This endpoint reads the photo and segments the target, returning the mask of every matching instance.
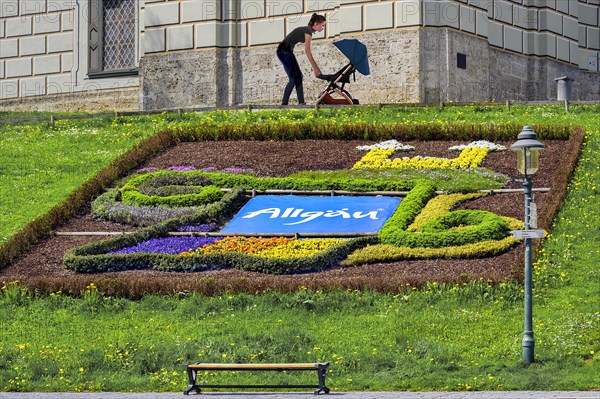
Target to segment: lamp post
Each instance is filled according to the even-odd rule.
[[[531,230],[530,224],[532,197],[532,185],[531,176],[536,173],[539,167],[539,151],[544,148],[544,144],[537,140],[537,135],[530,126],[525,126],[519,134],[516,142],[509,148],[517,153],[517,168],[519,172],[525,176],[523,184],[524,188],[525,206],[525,230]],[[530,364],[534,362],[534,351],[535,343],[533,334],[532,311],[532,245],[531,238],[525,238],[524,294],[524,333],[522,342],[523,354],[523,360],[525,364]]]

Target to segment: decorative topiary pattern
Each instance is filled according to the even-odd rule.
[[[202,174],[184,173],[176,171],[162,171],[140,175],[129,180],[121,189],[121,200],[125,205],[144,206],[184,207],[204,205],[213,202],[217,201],[223,196],[223,192],[217,187],[212,185],[212,181]],[[158,191],[162,191],[164,195],[160,195]]]
[[[128,270],[146,268],[169,271],[196,271],[230,268],[279,274],[314,272],[344,264],[349,265],[379,261],[443,257],[467,257],[496,255],[508,249],[517,241],[508,234],[520,222],[481,210],[451,210],[457,203],[485,195],[480,193],[437,195],[434,182],[428,179],[404,181],[376,177],[372,179],[333,177],[300,177],[262,178],[247,174],[233,174],[185,169],[181,171],[155,171],[134,176],[119,189],[109,192],[96,201],[94,207],[95,213],[113,216],[126,214],[120,206],[146,210],[167,209],[181,210],[192,215],[180,217],[140,231],[127,238],[121,237],[71,251],[65,258],[65,265],[72,270],[80,272],[94,272]],[[300,190],[397,191],[411,189],[376,237],[353,239],[307,239],[244,237],[166,237],[167,232],[217,220],[223,220],[222,215],[216,216],[217,209],[230,211],[242,202],[241,191],[234,190],[232,195],[224,197],[221,188],[242,187],[248,190]],[[420,157],[390,160],[389,156],[395,151],[395,146],[375,146],[353,168],[400,168],[404,167],[425,168],[474,168],[481,164],[488,152],[494,148],[471,145],[461,148],[461,155],[453,160],[428,157]],[[122,219],[132,218],[132,212]],[[228,200],[218,202],[221,197]]]

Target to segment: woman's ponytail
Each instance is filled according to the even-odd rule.
[[[317,14],[318,13],[313,13],[308,24],[311,27],[315,25],[317,23],[325,22],[326,20],[325,16]]]

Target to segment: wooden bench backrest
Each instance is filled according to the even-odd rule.
[[[298,363],[276,364],[236,364],[214,363],[198,363],[196,364],[189,364],[188,368],[194,369],[211,370],[281,370],[285,369],[290,370],[294,369],[299,370],[306,370],[317,369],[327,367],[328,364],[310,363]]]

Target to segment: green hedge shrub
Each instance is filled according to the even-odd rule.
[[[493,141],[514,141],[516,132],[520,132],[524,125],[513,123],[485,124],[475,124],[460,122],[448,123],[440,121],[432,122],[364,123],[346,123],[342,124],[301,122],[291,123],[271,123],[209,126],[202,125],[175,127],[167,129],[177,140],[186,142],[193,141],[252,140],[260,141],[273,140],[367,140],[382,141],[391,139],[404,140],[453,140],[470,141],[482,139]],[[537,132],[539,140],[567,140],[573,130],[572,126],[552,124],[535,124],[531,127]]]
[[[194,214],[202,211],[211,204],[191,207],[175,207],[171,208],[167,207],[147,206],[135,206],[124,204],[120,201],[121,195],[119,189],[111,189],[92,201],[91,212],[96,217],[108,220],[117,223],[143,227],[153,225],[162,222],[166,220]]]
[[[179,218],[170,219],[163,222],[140,230],[134,233],[117,236],[108,240],[104,240],[87,245],[75,248],[67,252],[64,257],[64,263],[67,268],[74,271],[83,270],[94,270],[98,266],[84,266],[90,261],[89,256],[99,255],[118,250],[125,247],[132,246],[142,241],[165,236],[166,232],[175,231],[180,227],[213,222],[219,224],[227,220],[238,210],[244,205],[247,200],[243,190],[235,189],[223,196],[222,200],[208,205],[191,215],[184,216]],[[125,255],[114,255],[113,258],[121,256],[125,258]],[[118,268],[118,265],[114,265],[110,268]],[[119,263],[113,260],[112,263]],[[105,269],[105,267],[100,267],[100,269]],[[102,257],[107,258],[104,254]]]
[[[121,201],[125,204],[137,206],[153,206],[176,207],[199,206],[217,201],[222,198],[223,192],[217,187],[213,185],[211,181],[206,175],[194,174],[188,174],[172,171],[161,171],[159,172],[149,173],[136,176],[126,182],[121,189]],[[154,195],[148,195],[143,192],[143,187],[151,187],[156,188],[167,185],[172,186],[177,186],[192,187],[199,191],[196,193],[186,193],[166,196]]]
[[[388,220],[379,233],[379,237],[382,243],[402,247],[416,247],[437,248],[451,246],[458,246],[485,240],[502,239],[508,234],[509,228],[505,220],[496,214],[486,211],[467,210],[447,212],[437,216],[423,224],[420,231],[415,232],[407,231],[409,227],[425,207],[426,203],[435,195],[435,188],[430,182],[423,182],[416,186],[401,202],[393,216]],[[454,230],[450,229],[462,226],[471,226],[468,228]]]

